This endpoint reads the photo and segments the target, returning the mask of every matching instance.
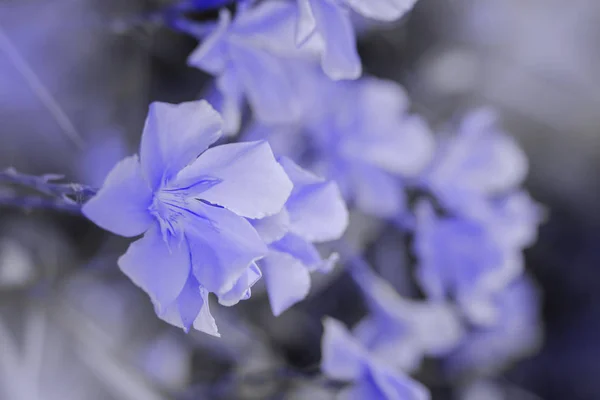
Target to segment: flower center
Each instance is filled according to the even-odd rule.
[[[177,231],[180,231],[182,220],[185,215],[189,213],[189,201],[194,201],[184,191],[176,190],[163,189],[156,192],[151,206],[150,207],[150,211],[159,222],[163,233],[167,232],[175,237]]]

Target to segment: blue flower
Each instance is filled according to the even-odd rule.
[[[280,123],[298,119],[300,111],[296,91],[301,82],[297,81],[290,69],[292,64],[300,61],[302,57],[314,58],[311,52],[301,52],[296,49],[293,40],[293,23],[296,13],[294,5],[281,2],[265,2],[251,8],[241,7],[233,20],[230,12],[225,9],[221,10],[218,26],[206,37],[188,59],[188,64],[217,77],[216,85],[223,98],[222,111],[226,124],[225,129],[226,133],[238,132],[241,119],[242,107],[246,98],[257,119],[269,123]]]
[[[544,207],[533,200],[527,191],[522,190],[509,193],[503,196],[487,199],[473,199],[469,207],[460,212],[470,218],[480,221],[488,226],[490,231],[498,242],[506,248],[523,249],[532,245],[537,240],[538,226],[545,220],[546,211]]]
[[[430,398],[429,392],[424,386],[390,366],[372,354],[360,344],[340,322],[328,317],[324,322],[325,330],[322,341],[322,355],[321,368],[324,374],[333,379],[352,383],[352,385],[340,392],[336,398],[340,399],[356,400],[363,399],[408,400],[426,400]]]
[[[219,335],[208,307],[208,292],[215,293],[222,304],[231,305],[249,296],[251,287],[261,275],[255,261],[267,254],[267,246],[246,218],[262,218],[280,212],[289,195],[293,185],[274,158],[267,142],[236,143],[207,148],[221,136],[221,118],[205,101],[178,104],[152,103],[141,140],[140,156],[127,157],[112,169],[99,193],[83,206],[83,212],[89,219],[105,229],[122,236],[132,237],[144,234],[142,238],[133,243],[119,261],[120,269],[150,296],[159,317],[186,330],[192,326],[207,333]]]
[[[354,280],[362,290],[370,310],[370,314],[355,327],[354,334],[366,348],[389,364],[406,371],[418,368],[424,356],[439,356],[449,353],[461,340],[464,332],[457,312],[451,305],[445,302],[437,302],[417,301],[404,298],[399,295],[390,284],[373,273],[366,265],[364,268],[353,268],[352,273]]]
[[[498,126],[496,113],[489,109],[477,109],[465,116],[456,134],[446,136],[441,142],[434,162],[424,178],[425,185],[432,191],[445,207],[457,212],[469,210],[474,202],[511,192],[523,182],[528,170],[528,163],[525,155],[513,138],[508,135]]]
[[[302,169],[289,159],[282,157],[279,161],[293,183],[294,188],[282,212],[274,216],[252,221],[255,227],[269,246],[269,254],[258,262],[263,273],[273,313],[277,316],[287,309],[307,296],[310,288],[310,271],[329,272],[338,255],[334,254],[324,261],[313,243],[329,241],[340,238],[348,225],[348,211],[337,186],[334,182],[324,180]]]
[[[476,371],[481,374],[495,374],[515,359],[531,353],[539,346],[542,338],[542,329],[539,319],[539,293],[531,280],[526,275],[509,285],[505,290],[496,294],[494,301],[498,310],[498,317],[493,324],[475,329],[467,334],[460,345],[446,360],[449,371],[457,373],[465,372],[465,370]]]
[[[270,126],[258,124],[252,127],[248,137],[268,138],[277,153],[288,155],[304,167],[337,182],[346,200],[367,214],[382,217],[396,217],[404,207],[404,195],[401,179],[417,176],[430,161],[434,147],[433,138],[426,123],[420,117],[406,114],[409,102],[402,87],[392,82],[371,78],[348,82],[332,82],[316,75],[315,80],[305,79],[306,86],[299,96],[305,116],[301,124]]]
[[[379,20],[391,21],[399,18],[411,9],[417,0],[298,0],[298,6],[299,12],[296,29],[296,44],[301,47],[308,42],[317,42],[321,52],[321,64],[325,73],[334,80],[358,78],[362,72],[361,62],[357,52],[355,34],[350,15],[350,9],[368,18]]]
[[[423,201],[416,206],[417,219],[414,246],[418,261],[417,278],[424,291],[431,299],[440,300],[450,297],[454,298],[466,313],[474,322],[487,323],[495,319],[495,308],[492,301],[492,296],[502,290],[523,272],[523,263],[522,248],[506,245],[494,229],[494,221],[454,216],[437,216],[429,202]]]

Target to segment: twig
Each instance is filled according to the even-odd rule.
[[[0,27],[0,50],[4,52],[20,74],[21,74],[34,93],[49,111],[66,136],[72,141],[79,150],[83,149],[84,145],[84,141],[77,131],[69,118],[56,100],[41,81],[35,73],[29,66],[26,60],[22,57],[9,38]]]

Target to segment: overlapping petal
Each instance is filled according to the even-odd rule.
[[[229,291],[222,293],[218,295],[219,303],[225,306],[232,306],[243,300],[247,300],[251,295],[251,288],[262,276],[262,272],[255,263],[252,263],[240,277],[234,285]]]
[[[348,212],[344,201],[337,185],[333,182],[328,182],[300,168],[288,158],[282,157],[279,161],[295,186],[286,205],[290,218],[290,231],[295,234],[311,242],[319,242],[337,239],[342,235],[348,224]]]
[[[268,123],[280,123],[295,120],[300,117],[301,105],[295,95],[295,89],[282,60],[267,50],[253,47],[243,43],[233,42],[229,44],[231,61],[235,64],[235,69],[238,78],[257,118]]]
[[[312,243],[293,233],[289,233],[281,239],[271,244],[270,247],[273,249],[290,255],[299,261],[307,268],[317,268],[323,261],[317,249]]]
[[[393,217],[398,215],[405,207],[405,198],[400,181],[395,177],[384,171],[366,164],[357,164],[349,171],[353,192],[352,194],[356,205],[359,209],[368,214],[383,217]]]
[[[284,208],[282,211],[274,215],[259,219],[251,219],[250,222],[257,231],[266,244],[270,244],[283,238],[288,232],[290,228],[290,219],[288,211]]]
[[[322,340],[322,354],[321,369],[327,375],[335,379],[346,380],[354,380],[361,376],[364,370],[364,364],[366,360],[366,354],[364,350],[356,341],[342,323],[330,317],[323,320],[324,332]]]
[[[260,263],[264,276],[272,311],[275,316],[278,316],[290,307],[303,299],[308,295],[310,288],[310,274],[308,269],[300,261],[289,254],[272,250]]]
[[[260,218],[275,214],[281,211],[292,189],[292,184],[282,168],[275,159],[267,142],[253,142],[229,144],[212,148],[203,153],[196,161],[182,171],[177,177],[178,186],[186,187],[200,176],[210,176],[222,181],[200,195],[201,199],[224,207],[239,215],[249,218]]]
[[[190,55],[187,60],[188,65],[199,68],[216,75],[221,73],[225,70],[228,60],[228,49],[226,40],[226,36],[231,23],[231,15],[228,10],[224,9],[219,14],[219,21],[217,26]]]
[[[130,156],[121,161],[112,169],[98,193],[83,206],[82,211],[85,216],[99,226],[116,234],[128,237],[136,236],[142,234],[151,226],[154,221],[148,209],[152,202],[152,193],[147,183],[144,179],[137,156]]]
[[[178,104],[172,104],[157,102],[151,104],[142,137],[140,150],[142,169],[153,190],[157,190],[162,184],[169,181],[182,169],[196,158],[221,136],[222,121],[220,116],[207,101],[203,100]]]
[[[488,109],[479,109],[469,114],[465,117],[456,134],[447,138],[440,146],[435,162],[425,177],[425,182],[447,207],[454,210],[462,210],[470,207],[473,202],[507,193],[523,182],[528,170],[527,159],[515,140],[504,132],[498,127],[496,114]]]
[[[120,257],[118,263],[120,268],[132,281],[149,295],[156,308],[159,315],[163,313],[180,295],[187,281],[191,266],[189,250],[185,241],[178,241],[172,238],[166,244],[157,223],[146,232],[142,238],[131,244],[126,253]]]
[[[234,286],[253,262],[267,254],[267,248],[257,232],[247,220],[224,208],[208,205],[199,201],[189,206],[197,216],[203,216],[207,219],[201,220],[197,217],[187,222],[185,230],[185,236],[189,244],[194,274],[200,284],[210,292],[220,295],[232,290]]]
[[[322,343],[322,357],[321,368],[324,374],[334,379],[352,382],[352,385],[338,393],[337,399],[362,399],[371,398],[375,399],[412,400],[429,400],[429,393],[424,386],[405,375],[397,371],[376,355],[370,353],[364,348],[359,343],[341,323],[331,318],[326,318],[324,322],[325,330]]]
[[[185,285],[177,299],[170,305],[166,309],[162,314],[159,314],[160,318],[173,325],[182,328],[187,332],[193,325],[198,330],[214,336],[220,336],[217,329],[216,324],[210,313],[208,306],[208,292],[202,288],[192,273],[190,273]]]
[[[356,79],[362,74],[362,65],[356,47],[356,40],[353,26],[348,11],[332,1],[328,0],[321,0],[319,1],[311,1],[312,13],[316,22],[316,28],[319,33],[323,43],[324,48],[321,57],[321,61],[323,69],[330,78],[335,80],[348,79]]]

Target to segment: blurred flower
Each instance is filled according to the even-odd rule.
[[[327,272],[338,257],[334,254],[324,261],[313,243],[328,241],[340,238],[348,225],[348,212],[337,186],[334,182],[324,180],[302,169],[285,157],[278,160],[295,186],[284,208],[279,214],[259,220],[252,221],[254,226],[269,245],[269,254],[258,262],[264,275],[273,313],[277,316],[294,304],[306,297],[310,289],[310,272],[316,270]]]
[[[460,217],[436,216],[431,203],[422,200],[416,207],[417,220],[414,247],[418,260],[417,278],[425,293],[433,300],[441,300],[451,297],[457,301],[461,308],[473,322],[485,323],[495,320],[495,308],[491,299],[492,295],[505,287],[523,272],[523,263],[521,249],[503,246],[494,236],[490,225],[478,220]]]
[[[247,138],[268,138],[273,145],[276,153],[286,154],[303,166],[310,170],[337,182],[345,198],[363,212],[380,217],[395,217],[403,210],[405,201],[400,177],[415,177],[430,161],[434,145],[427,123],[417,116],[406,114],[409,103],[403,88],[393,82],[371,78],[348,82],[332,82],[314,73],[312,79],[307,76],[305,89],[299,93],[304,109],[302,124],[269,126],[256,124],[252,128]]]
[[[475,370],[480,374],[495,374],[516,358],[529,354],[538,347],[542,338],[542,331],[539,319],[539,295],[531,280],[527,277],[523,277],[495,296],[494,300],[499,311],[497,320],[490,326],[477,328],[464,337],[463,343],[447,358],[447,365],[450,371],[461,373],[466,370],[471,371]]]
[[[250,288],[260,277],[260,272],[254,262],[267,254],[267,248],[257,232],[245,218],[260,218],[278,213],[291,193],[292,185],[282,168],[276,162],[266,142],[239,143],[207,148],[221,136],[221,118],[205,101],[178,104],[152,103],[142,137],[139,160],[137,155],[126,158],[114,167],[98,194],[83,206],[83,213],[96,224],[119,235],[133,237],[144,233],[143,238],[133,243],[119,261],[120,269],[150,296],[160,318],[187,330],[193,325],[196,329],[218,336],[217,328],[208,308],[208,292],[214,292],[225,305],[232,305],[250,296]]]
[[[423,386],[402,373],[397,371],[375,355],[369,353],[348,331],[341,322],[328,317],[324,322],[325,330],[322,343],[322,358],[321,369],[327,377],[337,380],[352,382],[352,385],[338,394],[337,399],[375,399],[398,400],[425,400],[430,398],[428,390]]]
[[[320,46],[322,68],[329,77],[336,80],[345,79],[356,79],[361,75],[362,69],[361,62],[356,47],[356,41],[354,29],[351,19],[350,10],[369,18],[378,20],[391,21],[401,17],[412,8],[417,0],[298,0],[299,13],[296,29],[296,42],[300,47],[310,39],[317,39]]]
[[[222,96],[221,110],[224,116],[226,133],[233,133],[238,131],[240,127],[243,99],[247,99],[257,119],[270,123],[278,123],[292,121],[298,118],[300,111],[296,91],[299,84],[290,70],[289,63],[298,62],[298,58],[315,58],[311,51],[301,52],[296,49],[293,40],[293,22],[296,13],[293,6],[284,2],[268,1],[251,8],[240,7],[233,21],[230,12],[226,9],[221,10],[218,24],[202,42],[189,57],[188,64],[217,77],[216,86]]]
[[[447,208],[459,212],[469,209],[473,202],[510,192],[522,183],[528,171],[528,163],[525,155],[514,139],[501,130],[497,123],[497,116],[491,109],[478,109],[465,116],[456,134],[442,139],[431,167],[424,177],[424,183]]]
[[[419,367],[421,361],[424,356],[439,356],[449,353],[460,341],[464,333],[458,314],[449,303],[416,301],[403,298],[387,282],[380,278],[365,266],[364,268],[353,268],[352,273],[355,281],[362,290],[370,310],[370,314],[358,324],[354,330],[354,334],[362,344],[378,357],[385,360],[388,364],[406,371],[414,370]]]

